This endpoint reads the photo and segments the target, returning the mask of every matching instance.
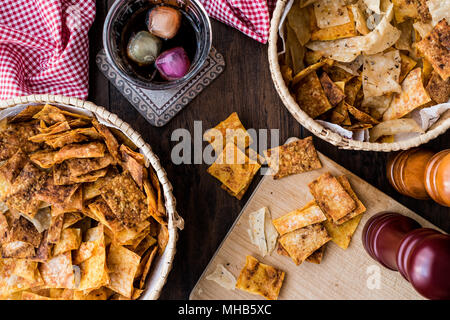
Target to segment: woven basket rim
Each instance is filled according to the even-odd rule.
[[[35,103],[45,103],[66,105],[81,108],[91,112],[96,116],[118,127],[141,151],[155,171],[162,186],[165,200],[165,204],[168,215],[168,220],[169,240],[164,254],[166,258],[162,263],[161,272],[157,281],[150,292],[144,292],[143,297],[149,300],[154,300],[158,299],[165,284],[166,284],[168,276],[171,270],[176,251],[176,243],[178,239],[178,229],[182,230],[184,227],[184,221],[178,214],[176,210],[176,201],[172,191],[172,186],[169,181],[166,172],[162,167],[159,159],[152,151],[150,145],[146,143],[138,132],[131,128],[129,124],[123,121],[116,115],[108,111],[104,108],[96,105],[94,103],[75,98],[58,95],[53,95],[45,94],[43,95],[35,95],[23,96],[0,101],[0,110],[22,104]],[[150,276],[147,280],[147,284],[152,280]]]
[[[268,53],[269,65],[274,85],[284,105],[299,123],[318,137],[342,149],[370,151],[377,151],[388,152],[408,149],[426,143],[447,131],[450,127],[450,117],[444,118],[450,114],[450,109],[440,117],[445,119],[440,121],[431,127],[427,132],[416,137],[402,141],[390,143],[381,143],[363,142],[345,138],[338,134],[326,128],[307,115],[300,107],[291,95],[289,90],[285,83],[281,73],[278,57],[277,42],[278,44],[278,30],[281,18],[285,8],[289,0],[278,0],[276,6],[271,22],[269,37]]]

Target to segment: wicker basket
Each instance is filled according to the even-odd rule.
[[[450,127],[450,110],[443,114],[439,120],[425,133],[417,137],[399,142],[389,143],[374,143],[357,141],[342,137],[338,134],[331,131],[309,117],[299,106],[290,93],[283,79],[280,69],[277,44],[279,38],[278,31],[281,18],[287,4],[289,0],[278,0],[271,23],[268,52],[269,61],[272,78],[276,89],[284,104],[297,121],[307,129],[320,138],[330,143],[343,149],[371,151],[382,151],[387,152],[400,150],[404,150],[424,144],[442,134]]]
[[[156,172],[159,179],[162,185],[165,199],[165,204],[168,215],[169,242],[163,255],[155,264],[154,270],[151,276],[147,280],[146,291],[142,294],[141,299],[146,300],[153,300],[159,298],[161,291],[167,280],[176,251],[176,244],[178,237],[178,229],[183,229],[184,225],[184,221],[178,214],[176,210],[176,201],[172,193],[172,186],[168,180],[166,172],[161,166],[159,159],[152,151],[150,146],[143,140],[141,136],[126,123],[102,107],[96,106],[95,104],[74,98],[51,95],[31,95],[0,101],[0,110],[22,104],[41,103],[49,103],[55,105],[63,105],[81,108],[91,112],[106,122],[117,127],[137,146]]]

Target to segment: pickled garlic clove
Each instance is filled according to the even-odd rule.
[[[157,69],[160,73],[163,78],[167,80],[176,80],[181,78],[185,76],[188,72],[191,64],[188,56],[185,51],[182,47],[177,47],[172,49],[171,49],[164,52],[158,57],[155,63]]]
[[[171,7],[165,6],[159,6],[149,11],[147,19],[147,26],[150,33],[156,36],[160,37],[164,39],[171,39],[177,34],[180,27],[182,18],[181,13],[177,10]]]
[[[127,56],[133,61],[142,66],[150,65],[155,61],[159,54],[161,50],[162,46],[162,40],[157,37],[146,31],[141,31],[136,34],[130,38],[127,48]]]

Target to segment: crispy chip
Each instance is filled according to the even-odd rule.
[[[39,270],[46,287],[53,288],[64,288],[73,289],[75,285],[74,273],[73,271],[71,253],[67,251],[66,253],[58,255],[43,263],[39,265]]]
[[[336,85],[329,77],[325,72],[321,74],[320,80],[321,84],[328,99],[331,104],[331,105],[335,106],[341,102],[345,97],[343,90]]]
[[[356,207],[356,203],[345,190],[336,178],[331,175],[332,174],[328,172],[323,174],[318,178],[309,184],[309,188],[317,203],[327,217],[330,217],[333,221],[337,221],[353,211]]]
[[[361,89],[362,85],[362,78],[363,77],[359,76],[358,77],[354,77],[347,82],[344,89],[345,96],[345,102],[353,106],[355,103],[358,92]]]
[[[9,233],[8,240],[9,242],[16,241],[21,241],[32,245],[36,248],[40,246],[42,236],[37,230],[32,223],[23,217],[21,217],[12,222],[11,230],[10,228]]]
[[[23,122],[32,120],[34,115],[41,111],[42,110],[44,106],[42,105],[29,105],[24,109],[16,115],[12,117],[9,121],[10,123],[19,122]]]
[[[35,254],[35,249],[33,245],[26,242],[20,241],[14,241],[12,242],[4,243],[1,248],[1,254],[2,258],[28,259],[32,258]]]
[[[236,144],[239,148],[244,149],[252,143],[252,139],[242,124],[236,112],[233,112],[229,117],[220,123],[215,127],[205,132],[204,137],[205,140],[212,144],[213,147],[216,152],[221,152],[227,144],[232,143]]]
[[[53,252],[54,255],[58,255],[67,252],[67,251],[76,250],[78,249],[81,243],[81,231],[80,229],[70,228],[66,228],[68,229],[63,229],[61,235],[60,240],[56,243],[54,247]]]
[[[438,73],[434,72],[433,72],[430,78],[426,87],[426,89],[432,100],[438,103],[445,103],[449,101],[450,97],[450,78],[444,81],[439,75]]]
[[[52,125],[56,123],[66,121],[66,119],[64,115],[59,108],[55,107],[51,105],[48,104],[43,107],[41,111],[37,113],[32,117],[35,119],[42,120],[46,122],[48,124]]]
[[[139,282],[139,288],[142,289],[145,287],[145,283],[149,272],[152,265],[154,259],[157,253],[157,249],[159,249],[155,246],[153,250],[151,251],[147,259],[146,260],[145,266],[143,268],[142,274],[141,278]]]
[[[0,167],[0,201],[2,201],[7,197],[10,192],[13,182],[20,173],[28,161],[26,154],[21,150],[19,149],[12,157],[3,163]]]
[[[300,209],[295,210],[279,218],[273,220],[273,224],[276,229],[281,236],[289,232],[314,224],[319,223],[326,220],[325,216],[318,205],[313,201],[307,204],[307,205]]]
[[[31,153],[36,151],[41,148],[41,144],[35,143],[28,140],[28,138],[35,135],[39,132],[37,128],[38,128],[38,124],[35,120],[30,122],[18,123],[10,123],[5,125],[0,132],[0,161],[6,160],[13,156],[20,148],[26,153]],[[6,122],[6,118],[4,121]]]
[[[450,28],[447,20],[444,19],[439,22],[427,36],[419,42],[417,44],[417,48],[425,57],[432,65],[435,71],[440,75],[443,80],[447,80],[450,76],[450,50],[448,49],[450,46],[450,40],[449,38]]]
[[[295,1],[291,8],[291,9],[287,15],[287,23],[294,33],[296,37],[298,42],[303,46],[311,39],[311,35],[309,27],[310,23],[310,11],[308,8],[302,7],[300,1]]]
[[[361,219],[362,219],[362,215],[358,215],[348,221],[344,222],[343,224],[337,225],[332,222],[328,220],[324,222],[325,227],[328,233],[331,237],[331,240],[337,244],[340,248],[347,249],[349,245],[353,235],[357,228]]]
[[[319,61],[311,65],[297,73],[296,74],[292,80],[292,86],[294,86],[301,82],[301,80],[305,78],[315,71],[327,64],[333,64],[333,61],[332,61],[328,59],[323,59],[325,60]]]
[[[47,239],[49,243],[56,243],[59,241],[63,227],[64,217],[64,215],[52,215],[51,219],[51,223],[50,227],[48,231],[48,239]]]
[[[429,12],[432,18],[432,22],[434,26],[438,24],[444,17],[449,23],[450,17],[450,4],[448,1],[436,0],[427,0],[426,5],[428,6]]]
[[[109,152],[118,163],[122,160],[121,159],[119,151],[119,145],[116,138],[114,136],[108,128],[102,124],[100,124],[95,118],[92,122],[92,123],[97,130],[103,137],[105,141],[107,148]]]
[[[390,106],[383,115],[383,121],[398,119],[404,116],[413,110],[431,101],[431,99],[424,87],[422,80],[422,70],[419,68],[415,68],[417,69],[412,70],[404,80],[402,84],[402,92],[394,97]]]
[[[346,106],[349,113],[357,120],[365,124],[375,125],[379,123],[380,122],[369,115],[365,113],[350,105],[348,105]]]
[[[50,127],[44,129],[40,129],[41,133],[30,137],[27,139],[29,140],[36,143],[40,143],[45,142],[48,138],[53,136],[55,134],[67,131],[71,129],[70,124],[66,121],[62,121],[64,122],[59,122]]]
[[[347,10],[346,5],[344,0],[319,0],[314,3],[314,12],[317,22],[318,27],[322,29],[325,28],[337,26],[344,27],[342,26],[352,21]]]
[[[45,143],[55,149],[60,148],[69,144],[77,143],[95,140],[100,140],[101,136],[92,126],[91,128],[80,128],[59,133],[49,135],[44,138]]]
[[[399,78],[399,83],[402,83],[403,81],[411,70],[416,66],[417,62],[413,59],[408,56],[404,55],[405,54],[400,53],[401,59],[401,70]]]
[[[354,192],[348,179],[344,174],[343,176],[341,176],[337,177],[337,179],[342,186],[355,202],[356,203],[356,207],[352,212],[336,221],[336,224],[341,224],[365,212],[366,210],[365,206],[363,204]]]
[[[261,263],[249,254],[246,258],[246,263],[242,270],[236,283],[236,288],[246,291],[253,294],[258,294],[269,300],[277,300],[285,276],[285,272],[278,270],[271,266]]]
[[[125,145],[121,145],[120,148],[121,155],[123,160],[122,164],[125,169],[129,171],[130,174],[139,187],[139,188],[143,188],[143,181],[146,175],[146,172],[144,166],[145,161],[144,156],[140,154],[133,151]]]
[[[311,263],[320,264],[323,258],[326,246],[327,245],[323,245],[322,247],[318,249],[309,256],[304,260]]]
[[[38,199],[52,205],[63,205],[65,201],[73,196],[79,187],[79,185],[64,186],[60,185],[55,185],[53,177],[49,176],[43,185],[36,194],[37,199]]]
[[[370,31],[367,26],[366,20],[364,15],[358,5],[351,5],[350,8],[352,11],[353,17],[355,21],[355,27],[357,31],[363,35],[367,35]]]
[[[311,137],[306,138],[301,140],[297,140],[292,142],[264,152],[265,156],[270,167],[275,172],[274,179],[279,179],[289,175],[311,171],[316,169],[320,169],[322,165],[319,159]]]
[[[212,165],[208,168],[207,172],[216,178],[229,188],[233,193],[238,194],[246,187],[253,178],[256,167],[260,168],[260,165],[256,161],[252,161],[235,145],[231,143],[228,143],[223,151]]]
[[[398,50],[393,50],[388,52],[364,57],[364,62],[362,76],[362,84],[364,92],[364,96],[367,97],[381,96],[388,93],[397,92],[397,93],[401,92],[401,87],[399,83],[399,79],[401,68],[401,58]]]
[[[60,149],[54,156],[54,163],[60,163],[66,160],[77,158],[89,158],[104,157],[105,153],[105,147],[103,143],[97,142],[93,142],[85,144],[75,144],[67,145]]]
[[[107,266],[109,271],[110,283],[108,284],[108,288],[128,298],[131,298],[133,290],[133,285],[134,277],[140,262],[140,256],[122,246],[111,244],[107,258]]]
[[[320,223],[318,224],[310,225],[306,227],[290,232],[284,235],[279,238],[279,242],[288,253],[296,265],[300,265],[304,260],[321,247],[331,239],[327,233],[324,226]]]
[[[417,6],[416,1],[404,0],[392,0],[394,7],[395,20],[399,23],[401,23],[405,21],[405,20],[409,18],[413,18],[413,19],[418,17],[418,10]]]
[[[311,35],[311,40],[332,40],[351,37],[353,36],[357,36],[358,34],[356,30],[355,22],[353,12],[351,8],[347,8],[348,14],[349,18],[349,22],[342,25],[326,27],[322,28],[315,28]],[[314,24],[317,24],[316,20],[314,18]]]
[[[306,113],[312,118],[314,119],[323,114],[329,110],[333,107],[330,103],[322,87],[319,79],[316,72],[311,72],[296,85],[296,89],[295,93],[296,99],[301,109]],[[295,82],[295,77],[293,82]]]
[[[380,137],[385,136],[393,135],[401,133],[409,133],[411,132],[424,133],[424,130],[419,126],[415,120],[409,118],[407,119],[398,119],[385,121],[377,125],[370,130],[370,142],[376,142]]]
[[[128,173],[124,172],[110,180],[108,184],[103,185],[101,189],[103,198],[114,213],[123,224],[128,227],[132,227],[141,222],[150,216],[145,196]]]

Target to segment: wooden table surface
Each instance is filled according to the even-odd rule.
[[[186,222],[185,228],[180,234],[174,265],[160,299],[187,299],[191,290],[259,181],[260,177],[255,178],[245,197],[240,201],[230,196],[220,188],[220,183],[206,172],[208,165],[175,165],[171,162],[170,153],[176,142],[171,142],[172,131],[179,128],[188,129],[193,135],[194,121],[202,121],[204,130],[213,127],[236,110],[246,129],[280,129],[280,141],[284,141],[291,136],[304,137],[311,135],[290,114],[281,101],[272,83],[267,56],[267,46],[254,41],[238,31],[213,20],[213,46],[224,55],[227,65],[224,73],[209,86],[170,122],[163,128],[152,127],[107,80],[95,65],[95,56],[102,47],[102,26],[108,10],[114,0],[97,0],[97,17],[90,33],[91,54],[90,73],[90,89],[89,100],[108,109],[135,128],[151,146],[160,159],[174,188],[174,194],[177,200],[177,209]],[[431,201],[420,201],[400,195],[389,185],[385,173],[387,154],[361,151],[347,151],[341,150],[318,138],[314,138],[316,148],[332,159],[447,232],[450,232],[450,209],[436,204]],[[437,151],[450,147],[450,131],[425,145]]]

